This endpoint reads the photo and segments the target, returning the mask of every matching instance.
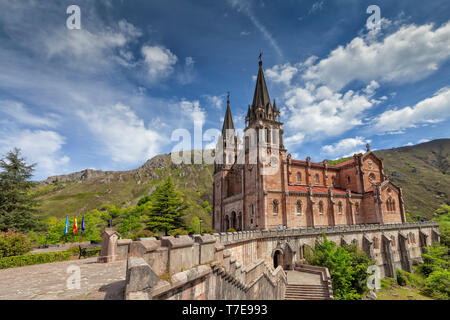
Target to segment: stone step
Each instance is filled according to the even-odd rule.
[[[289,292],[285,293],[285,296],[327,296],[327,294],[323,293],[287,293]]]
[[[285,297],[285,300],[331,300],[330,298],[326,297]]]

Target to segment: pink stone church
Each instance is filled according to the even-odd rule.
[[[220,233],[232,229],[237,231],[282,228],[296,228],[364,224],[406,223],[402,189],[388,181],[383,169],[383,160],[370,151],[370,145],[364,154],[355,154],[352,159],[336,164],[328,164],[326,160],[319,162],[312,162],[308,156],[305,160],[294,160],[283,146],[283,124],[280,120],[280,112],[277,108],[275,100],[271,102],[264,76],[262,61],[260,61],[253,101],[249,107],[245,122],[244,135],[251,131],[256,133],[257,146],[264,146],[264,152],[271,155],[269,164],[256,157],[256,161],[250,161],[249,139],[245,138],[244,148],[238,151],[237,144],[238,139],[235,133],[229,99],[219,142],[223,151],[223,161],[216,161],[213,186],[213,210],[212,227]],[[267,172],[267,166],[276,168],[273,173]]]

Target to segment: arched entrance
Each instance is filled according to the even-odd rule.
[[[281,250],[276,250],[273,255],[273,263],[275,270],[279,265],[283,266],[283,254]]]
[[[294,262],[296,251],[292,248],[290,244],[286,243],[282,245],[275,248],[272,254],[274,268],[278,268],[276,267],[281,266],[286,270],[293,270],[294,268]]]

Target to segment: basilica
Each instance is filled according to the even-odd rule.
[[[245,121],[244,138],[244,147],[240,149],[232,117],[229,96],[221,136],[218,141],[220,153],[216,153],[216,159],[213,183],[213,203],[212,226],[217,232],[225,232],[232,229],[237,231],[260,230],[279,228],[297,228],[362,224],[385,224],[406,222],[402,193],[402,189],[390,182],[384,172],[383,160],[370,151],[370,146],[366,145],[367,151],[363,154],[354,154],[351,159],[335,164],[329,164],[327,160],[313,163],[309,156],[304,160],[293,159],[283,145],[283,124],[280,120],[280,112],[276,105],[276,101],[271,102],[265,79],[261,59],[260,61],[253,101],[249,106]],[[252,140],[257,146],[257,156],[253,157]]]

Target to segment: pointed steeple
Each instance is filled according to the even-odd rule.
[[[225,138],[226,134],[226,130],[229,129],[233,129],[234,131],[234,124],[232,118],[231,110],[230,106],[230,102],[229,97],[230,99],[230,95],[228,92],[227,101],[227,107],[222,130],[222,134]]]
[[[264,109],[266,109],[267,105],[271,104],[269,95],[266,83],[262,66],[262,61],[260,58],[259,65],[259,70],[258,72],[256,84],[252,106],[253,109],[260,107]]]

